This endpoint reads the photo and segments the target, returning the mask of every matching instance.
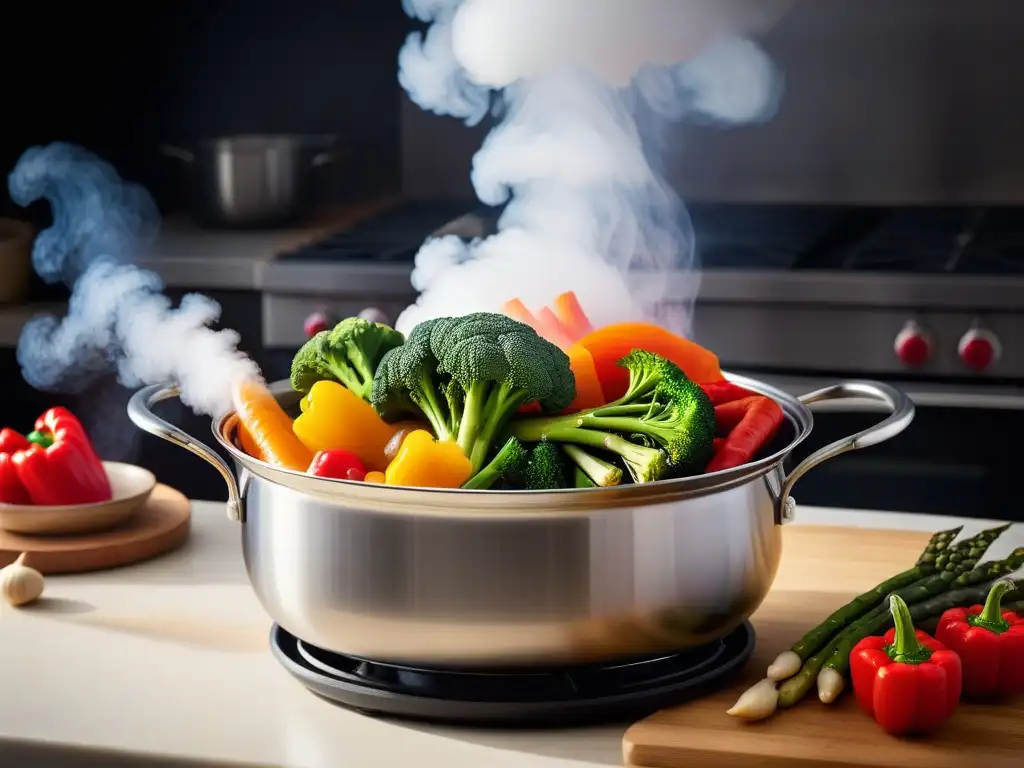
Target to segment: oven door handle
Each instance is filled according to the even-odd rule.
[[[778,506],[780,521],[784,523],[793,521],[795,509],[795,501],[791,495],[793,487],[800,478],[817,465],[846,452],[872,446],[893,438],[904,431],[914,419],[915,406],[909,397],[899,390],[887,384],[873,381],[850,381],[826,387],[801,396],[799,400],[805,405],[810,406],[816,403],[847,399],[868,399],[882,403],[891,411],[890,415],[878,424],[827,445],[808,456],[786,476],[779,493]]]

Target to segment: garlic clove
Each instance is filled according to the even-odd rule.
[[[777,710],[778,694],[776,681],[767,678],[762,680],[743,693],[727,714],[746,720],[760,720],[771,716]]]
[[[24,564],[28,553],[22,553],[14,562],[0,570],[0,592],[7,603],[13,606],[22,606],[33,602],[41,596],[44,590],[44,579],[42,573]]]

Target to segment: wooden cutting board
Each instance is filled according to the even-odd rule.
[[[129,565],[169,552],[184,543],[190,532],[190,502],[182,493],[165,485],[157,485],[144,507],[123,524],[113,529],[89,534],[61,536],[38,536],[19,534],[0,530],[0,568],[10,564],[23,552],[28,553],[25,563],[44,574],[61,574],[87,572]]]
[[[930,536],[926,533],[863,530],[828,527],[792,526],[785,529],[782,563],[773,589],[752,620],[757,632],[757,646],[741,680],[719,693],[656,714],[631,727],[624,736],[625,765],[649,768],[678,768],[711,765],[715,768],[757,768],[825,766],[836,768],[867,766],[910,768],[961,768],[968,764],[990,768],[1024,766],[1024,700],[986,706],[964,703],[940,734],[917,740],[891,738],[858,708],[849,690],[833,705],[820,704],[814,688],[803,702],[762,722],[746,723],[725,714],[743,691],[763,677],[767,666],[775,656],[836,608],[891,575],[912,566]]]

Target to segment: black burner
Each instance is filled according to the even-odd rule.
[[[451,671],[386,664],[334,654],[309,645],[275,625],[270,638],[272,652],[282,665],[311,691],[327,699],[367,713],[441,722],[483,725],[548,726],[616,721],[637,718],[703,693],[741,669],[755,647],[753,626],[746,622],[729,635],[706,646],[665,656],[606,665],[531,671]]]
[[[278,256],[278,261],[295,262],[349,261],[402,262],[411,263],[424,240],[440,228],[474,209],[473,205],[459,202],[435,201],[404,201],[389,209],[369,217],[341,231]]]

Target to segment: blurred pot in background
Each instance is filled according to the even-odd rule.
[[[31,252],[35,229],[29,223],[14,219],[0,218],[0,304],[11,304],[27,300],[32,270],[31,263]]]
[[[162,154],[185,163],[190,187],[188,197],[193,214],[204,224],[223,227],[260,227],[279,226],[291,223],[307,212],[311,202],[310,190],[313,169],[335,162],[340,153],[335,135],[241,135],[201,140],[195,148],[183,148],[164,144],[159,148]]]

